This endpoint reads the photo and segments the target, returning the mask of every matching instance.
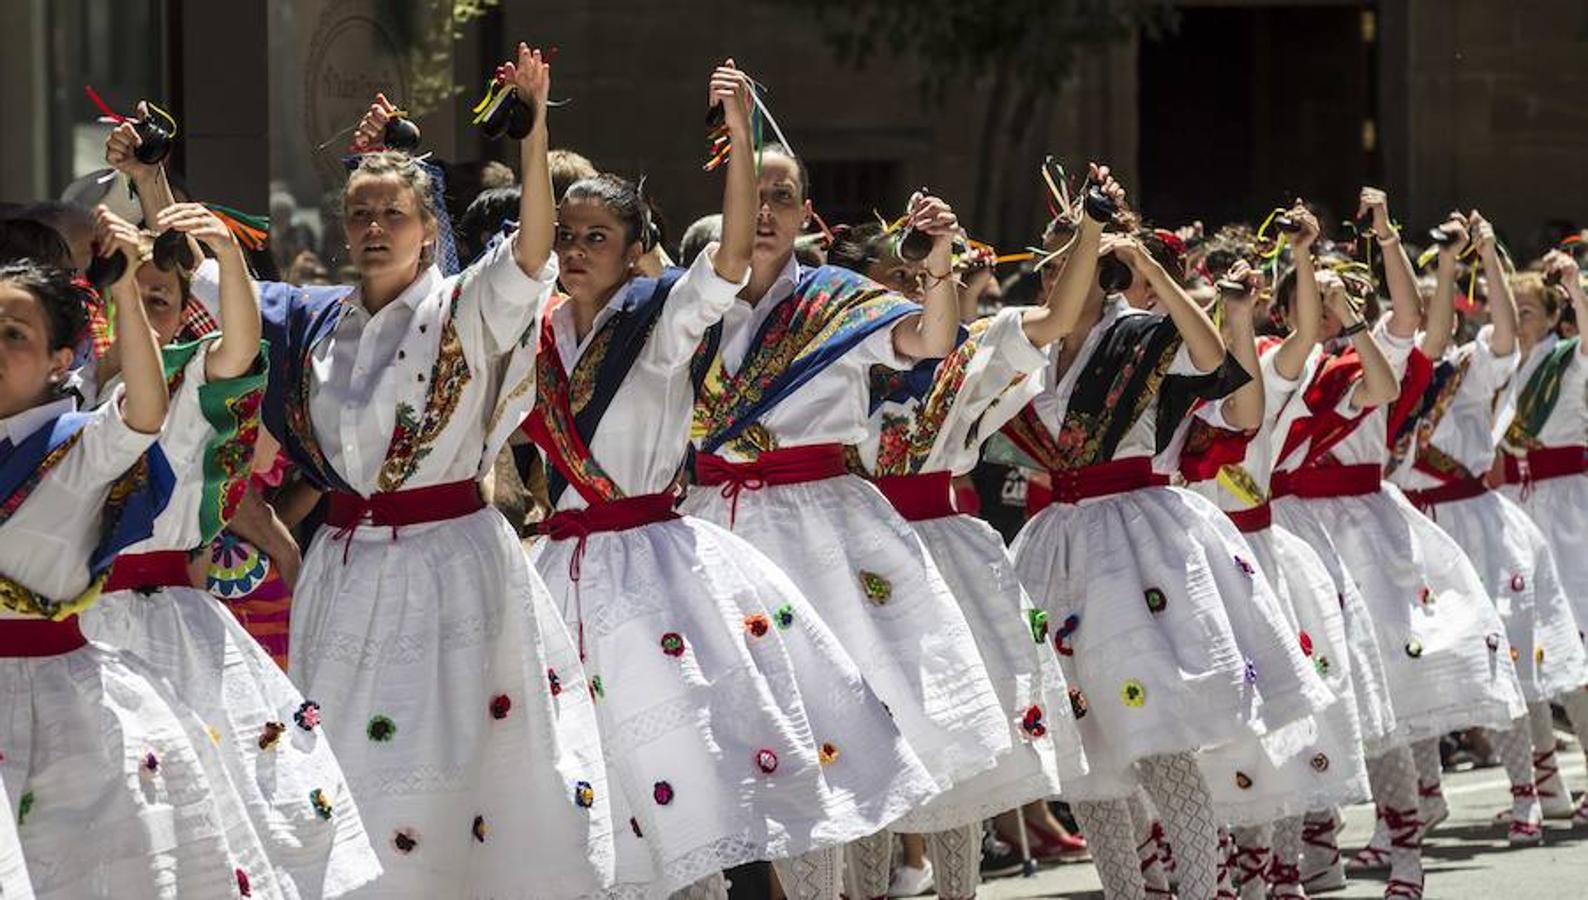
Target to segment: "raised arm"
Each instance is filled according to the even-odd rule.
[[[107,163],[125,175],[136,191],[146,227],[153,229],[162,211],[176,203],[163,163],[147,164],[136,159],[135,152],[142,142],[132,122],[122,122],[107,136],[105,158]],[[137,116],[142,119],[150,114],[146,102],[140,101],[137,108]],[[195,259],[200,258],[198,245],[190,240]]]
[[[1430,360],[1442,359],[1452,337],[1455,323],[1454,295],[1458,261],[1468,242],[1468,230],[1465,218],[1454,211],[1439,229],[1451,239],[1439,247],[1438,255],[1436,288],[1427,310],[1421,349]]]
[[[737,283],[743,279],[750,266],[753,249],[755,222],[758,205],[754,154],[749,149],[754,145],[749,113],[753,102],[753,88],[749,76],[737,69],[731,58],[715,70],[711,78],[709,103],[723,107],[731,145],[739,150],[729,154],[722,203],[722,235],[712,263],[716,272],[724,280]]]
[[[1319,284],[1325,303],[1342,324],[1341,336],[1348,338],[1358,354],[1363,368],[1363,377],[1351,395],[1351,407],[1358,410],[1376,407],[1393,401],[1399,394],[1399,383],[1393,367],[1372,335],[1370,327],[1362,318],[1359,303],[1353,300],[1343,281],[1336,273],[1330,271],[1319,274]]]
[[[952,268],[952,240],[959,232],[958,220],[951,207],[940,198],[917,192],[911,198],[906,226],[920,231],[933,237],[933,245],[923,264],[925,268],[925,289],[923,293],[923,314],[903,321],[892,333],[895,351],[903,356],[916,360],[941,358],[954,349],[959,324],[957,281]]]
[[[1134,270],[1135,277],[1147,279],[1159,305],[1169,316],[1184,341],[1192,363],[1200,372],[1212,372],[1222,364],[1227,351],[1218,330],[1207,315],[1176,281],[1138,241],[1133,238],[1122,242],[1114,254]]]
[[[1516,347],[1516,339],[1518,315],[1515,300],[1506,269],[1500,256],[1493,226],[1476,210],[1472,210],[1468,220],[1471,239],[1476,251],[1477,263],[1481,265],[1488,285],[1488,308],[1491,326],[1489,337],[1489,349],[1497,357],[1507,357]]]
[[[251,279],[242,250],[225,224],[201,204],[185,203],[171,206],[161,211],[156,220],[159,230],[175,229],[199,241],[210,250],[218,262],[221,329],[221,337],[206,357],[205,370],[207,379],[216,380],[240,377],[252,369],[260,349],[261,325],[259,303],[256,288]]]
[[[1312,249],[1321,231],[1316,218],[1299,199],[1287,214],[1299,227],[1291,239],[1295,286],[1291,318],[1292,328],[1276,352],[1274,363],[1276,374],[1288,381],[1299,380],[1308,358],[1321,337],[1323,310]]]
[[[125,273],[110,288],[115,307],[115,329],[125,394],[122,403],[122,417],[129,428],[145,434],[159,433],[169,404],[160,352],[155,335],[147,320],[136,279],[140,247],[139,230],[101,205],[96,210],[96,243],[107,254],[123,252],[128,261]]]
[[[1551,281],[1558,280],[1570,299],[1579,327],[1588,320],[1588,294],[1583,287],[1579,266],[1571,255],[1559,250],[1554,250],[1547,254],[1544,259],[1546,277]],[[1578,351],[1579,355],[1588,357],[1588,341],[1580,341]]]
[[[1412,338],[1421,323],[1419,300],[1414,271],[1400,238],[1389,217],[1386,192],[1377,188],[1363,187],[1360,197],[1358,217],[1371,212],[1374,234],[1380,246],[1392,308],[1387,330],[1390,335],[1400,338]]]
[[[525,274],[532,277],[541,271],[552,251],[555,232],[555,204],[549,171],[547,122],[550,85],[550,66],[538,48],[531,51],[527,44],[519,42],[516,61],[506,63],[503,71],[522,97],[534,107],[535,123],[529,135],[520,144],[522,192],[519,215],[520,227],[516,235],[514,249],[516,261]]]
[[[1253,313],[1256,297],[1263,287],[1264,279],[1261,272],[1253,269],[1243,260],[1237,260],[1220,280],[1220,284],[1241,285],[1240,291],[1220,289],[1219,297],[1223,304],[1222,337],[1228,351],[1252,378],[1225,400],[1222,413],[1226,422],[1235,428],[1253,430],[1261,427],[1265,410],[1264,386],[1256,346]]]
[[[1088,293],[1096,282],[1096,271],[1105,220],[1097,217],[1104,211],[1096,209],[1083,216],[1075,242],[1063,264],[1063,268],[1041,306],[1031,307],[1023,312],[1022,324],[1027,337],[1034,346],[1042,347],[1062,338],[1073,331]],[[1125,197],[1124,189],[1111,177],[1109,167],[1091,164],[1091,181],[1118,207],[1123,205]]]

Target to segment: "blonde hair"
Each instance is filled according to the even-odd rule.
[[[407,153],[386,150],[367,154],[361,157],[357,166],[350,173],[342,194],[342,216],[346,217],[345,204],[348,191],[356,178],[363,176],[376,177],[394,176],[413,191],[422,222],[427,228],[439,231],[439,215],[435,205],[433,183],[428,171]],[[422,271],[435,262],[439,233],[435,239],[424,243],[418,265]]]
[[[1523,294],[1537,296],[1547,315],[1554,317],[1559,313],[1567,298],[1565,292],[1560,286],[1548,284],[1541,273],[1534,271],[1514,272],[1507,276],[1511,290],[1519,301]]]

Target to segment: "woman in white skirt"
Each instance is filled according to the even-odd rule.
[[[307,699],[287,728],[325,732],[350,781],[387,876],[359,896],[569,896],[598,890],[611,880],[613,851],[607,788],[592,700],[573,642],[507,521],[481,499],[477,483],[532,403],[538,315],[558,276],[552,250],[554,215],[546,157],[549,68],[538,53],[521,44],[502,76],[536,112],[533,129],[519,147],[524,184],[519,231],[457,277],[443,277],[434,263],[439,234],[428,175],[410,157],[389,151],[367,153],[348,178],[343,225],[361,280],[352,293],[260,286],[271,366],[264,421],[315,484],[328,492],[327,524],[314,537],[293,595],[289,672]],[[392,109],[380,97],[358,129],[355,146],[374,146]],[[193,283],[200,294],[215,291],[214,273],[201,267]]]
[[[1280,414],[1272,489],[1276,520],[1318,549],[1327,564],[1336,553],[1346,569],[1335,580],[1354,579],[1362,594],[1381,649],[1397,726],[1393,746],[1368,762],[1387,850],[1365,851],[1356,867],[1391,867],[1386,897],[1422,896],[1421,840],[1423,835],[1410,744],[1471,725],[1506,729],[1525,710],[1499,618],[1475,570],[1459,547],[1394,489],[1381,484],[1391,418],[1385,406],[1399,398],[1420,317],[1411,266],[1389,222],[1385,194],[1374,188],[1363,189],[1361,212],[1371,213],[1376,240],[1383,248],[1393,312],[1371,334],[1346,286],[1364,296],[1373,288],[1352,272],[1323,284],[1327,315],[1321,337],[1350,339],[1352,348],[1339,354],[1314,353],[1302,378],[1303,387]],[[1412,383],[1403,390],[1420,397],[1422,388]]]
[[[1258,376],[1230,396],[1202,408],[1189,433],[1180,466],[1188,487],[1218,504],[1245,537],[1259,566],[1269,580],[1303,651],[1335,696],[1335,702],[1312,718],[1268,738],[1236,741],[1205,752],[1198,757],[1221,823],[1233,826],[1232,888],[1242,897],[1264,897],[1270,885],[1276,898],[1304,897],[1300,867],[1304,814],[1357,802],[1369,796],[1363,740],[1381,741],[1392,725],[1372,632],[1356,617],[1367,638],[1349,633],[1338,593],[1321,559],[1306,543],[1273,523],[1268,494],[1275,419],[1298,387],[1297,376],[1313,344],[1307,333],[1295,332],[1285,338],[1254,339],[1253,300],[1264,281],[1248,264],[1254,259],[1248,246],[1220,246],[1207,256],[1208,271],[1217,278],[1225,342],[1240,363]],[[1321,319],[1311,252],[1319,231],[1315,217],[1300,202],[1286,213],[1297,229],[1288,237],[1296,270],[1280,283],[1295,296],[1299,318]]]
[[[938,791],[844,650],[788,578],[749,544],[721,527],[673,512],[694,399],[690,364],[698,345],[748,279],[756,202],[750,80],[728,61],[711,76],[710,102],[723,108],[733,149],[726,168],[722,244],[707,246],[687,271],[670,270],[659,279],[635,278],[635,270],[650,245],[650,216],[636,186],[611,174],[584,179],[570,186],[559,206],[556,250],[566,298],[546,310],[541,330],[536,405],[524,427],[548,460],[552,513],[532,557],[581,648],[602,732],[617,827],[615,896],[727,896],[721,870],[766,858],[788,871],[793,858],[872,834]]]
[[[1588,320],[1588,296],[1574,258],[1556,250],[1545,257],[1545,274],[1522,273],[1512,276],[1512,290],[1518,309],[1519,366],[1500,400],[1493,432],[1501,451],[1490,476],[1505,497],[1521,506],[1543,533],[1550,546],[1565,595],[1569,599],[1580,630],[1588,621],[1588,490],[1588,356],[1580,337],[1562,339],[1554,332],[1563,306],[1568,301],[1584,322]],[[1553,735],[1545,709],[1535,706],[1531,711],[1535,779],[1546,818],[1565,817],[1572,804],[1569,786],[1561,779],[1556,761]],[[1588,695],[1574,691],[1561,696],[1580,738],[1588,738]],[[1588,825],[1588,798],[1571,815],[1576,825]]]
[[[260,346],[260,314],[241,249],[220,219],[198,204],[161,204],[159,190],[170,191],[163,178],[135,161],[136,132],[125,123],[113,133],[107,155],[112,163],[140,165],[141,192],[160,213],[156,224],[176,234],[183,247],[191,234],[212,252],[219,266],[221,332],[197,339],[181,334],[189,273],[165,252],[155,254],[152,236],[144,234],[134,276],[149,319],[162,345],[171,400],[158,445],[177,478],[172,500],[156,520],[152,536],[126,549],[116,560],[99,603],[81,617],[86,637],[137,654],[172,682],[178,693],[223,738],[227,764],[284,889],[305,897],[339,897],[377,878],[380,868],[328,741],[319,733],[288,734],[288,724],[305,699],[231,613],[204,590],[193,586],[190,565],[194,551],[206,547],[230,518],[248,484],[266,377]],[[120,382],[113,353],[100,361],[96,383],[106,392]],[[337,813],[329,824],[306,799],[317,789],[330,799]]]
[[[170,495],[172,472],[155,445],[168,404],[158,348],[140,302],[132,264],[112,288],[123,383],[97,411],[75,414],[72,399],[59,395],[74,348],[87,323],[86,298],[65,272],[23,261],[0,267],[0,321],[5,329],[4,379],[0,379],[0,779],[35,893],[41,898],[296,896],[284,890],[230,780],[219,751],[197,716],[172,694],[163,678],[135,657],[84,639],[77,614],[96,600],[116,552],[148,535]],[[106,217],[101,209],[97,246],[136,260],[138,231]],[[14,857],[0,864],[7,897],[21,874]]]
[[[1492,428],[1492,399],[1509,381],[1517,367],[1517,311],[1491,225],[1475,212],[1469,219],[1455,215],[1441,227],[1448,240],[1439,248],[1436,290],[1427,307],[1422,352],[1435,363],[1430,385],[1391,441],[1396,452],[1390,476],[1412,503],[1427,514],[1464,549],[1477,570],[1505,624],[1512,659],[1529,709],[1529,719],[1540,719],[1549,735],[1547,751],[1554,754],[1550,701],[1565,701],[1569,707],[1582,703],[1588,663],[1573,610],[1557,574],[1554,555],[1543,534],[1518,505],[1488,487],[1483,480],[1497,456]],[[1509,840],[1512,846],[1534,845],[1543,840],[1541,798],[1534,780],[1530,723],[1522,720],[1498,734],[1496,743],[1511,782],[1513,802],[1509,817]],[[1452,346],[1457,258],[1466,246],[1470,226],[1477,259],[1488,277],[1490,322],[1466,345]],[[1420,789],[1431,804],[1442,807],[1437,748],[1433,748],[1431,771],[1420,771]],[[1572,810],[1569,796],[1555,796],[1551,813],[1566,818]]]
[[[845,449],[866,437],[868,379],[873,365],[904,371],[919,359],[940,357],[952,349],[957,322],[957,299],[950,280],[950,244],[958,224],[947,203],[918,193],[911,201],[907,225],[932,238],[924,308],[852,272],[834,267],[802,270],[793,257],[794,240],[811,216],[803,167],[785,148],[768,144],[760,151],[759,207],[750,276],[702,356],[704,372],[693,424],[696,482],[682,508],[685,513],[725,526],[766,554],[791,577],[857,664],[866,682],[889,709],[905,739],[943,790],[987,770],[1012,747],[1008,724],[963,614],[918,537],[873,486],[849,472]],[[831,878],[830,859],[812,876]]]
[[[1219,509],[1197,495],[1169,486],[1192,405],[1227,394],[1248,377],[1229,359],[1217,330],[1167,267],[1183,267],[1180,256],[1160,233],[1103,236],[1105,263],[1052,353],[1055,361],[1043,369],[1043,392],[1003,430],[1037,469],[1049,472],[1052,500],[1026,524],[1012,549],[1022,581],[1049,615],[1085,745],[1090,773],[1066,785],[1110,897],[1139,895],[1144,889],[1127,799],[1140,783],[1157,805],[1175,853],[1182,897],[1213,897],[1218,876],[1218,841],[1209,792],[1195,761],[1197,751],[1242,737],[1267,734],[1326,708],[1332,696],[1306,659],[1244,540]],[[1071,226],[1062,218],[1051,225],[1045,242],[1055,251],[1069,242]],[[1167,314],[1139,309],[1154,303]]]
[[[1085,218],[1079,244],[1094,251],[1071,254],[1062,268],[1044,269],[1045,304],[1013,308],[968,323],[968,333],[953,352],[923,375],[921,390],[895,389],[873,414],[867,440],[859,448],[863,467],[924,543],[966,617],[1003,708],[1015,749],[992,769],[970,779],[899,822],[896,830],[925,833],[939,897],[973,897],[979,880],[982,819],[1058,795],[1061,779],[1084,773],[1085,761],[1065,682],[1050,642],[1051,623],[1022,587],[1002,538],[984,521],[956,508],[953,479],[968,475],[978,461],[982,441],[992,436],[1040,390],[1040,379],[1031,376],[1048,361],[1044,348],[1058,337],[1064,310],[1078,304],[1095,278],[1097,244],[1103,223]],[[848,231],[829,251],[828,262],[856,270],[909,295],[926,274],[898,257],[896,235],[871,225]],[[1103,168],[1096,173],[1109,200],[1118,205],[1124,194]]]

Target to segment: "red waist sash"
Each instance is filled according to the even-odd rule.
[[[78,616],[73,615],[62,621],[42,619],[0,619],[0,658],[31,658],[61,655],[85,646],[87,642],[80,629]]]
[[[1272,524],[1272,510],[1268,501],[1248,509],[1225,511],[1228,517],[1240,532],[1247,534],[1254,533],[1270,528]]]
[[[1425,513],[1430,511],[1435,505],[1473,498],[1486,493],[1489,489],[1480,478],[1467,478],[1453,481],[1426,489],[1405,491],[1408,500]]]
[[[921,521],[952,516],[958,513],[955,504],[957,493],[952,484],[953,476],[948,470],[901,476],[879,476],[874,482],[902,517],[909,521]]]
[[[696,482],[703,486],[722,486],[722,495],[730,501],[730,528],[736,515],[738,499],[741,492],[759,490],[765,487],[812,482],[849,474],[843,446],[833,443],[789,448],[763,452],[754,460],[746,462],[732,462],[713,454],[698,454],[695,459]]]
[[[331,492],[325,522],[336,529],[331,539],[344,541],[343,563],[347,562],[353,535],[357,528],[365,525],[391,527],[394,540],[399,526],[430,523],[460,518],[484,508],[485,504],[477,485],[472,479],[401,491],[376,493],[366,498],[352,493]]]
[[[189,555],[183,551],[158,551],[149,553],[121,554],[115,559],[103,589],[104,593],[128,590],[148,590],[166,587],[191,587],[192,582],[189,566]]]
[[[467,480],[395,492],[377,493],[366,498],[355,494],[330,492],[326,523],[340,529],[350,530],[363,525],[396,527],[442,521],[461,517],[482,509],[485,505],[475,481]]]
[[[1167,486],[1170,482],[1169,477],[1153,471],[1151,457],[1137,457],[1066,470],[1049,470],[1050,488],[1044,489],[1035,483],[1028,486],[1027,514],[1034,514],[1052,503],[1073,504],[1089,499],[1125,493],[1143,488]]]
[[[1367,495],[1379,491],[1382,479],[1382,467],[1377,464],[1360,464],[1362,465],[1309,467],[1295,472],[1274,472],[1271,477],[1270,496],[1275,499],[1286,496],[1306,498],[1324,498]]]
[[[1557,447],[1549,447],[1529,451],[1524,458],[1502,453],[1503,484],[1522,484],[1588,472],[1588,447],[1576,445]]]

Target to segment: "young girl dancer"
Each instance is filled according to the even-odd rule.
[[[533,402],[535,323],[558,274],[552,251],[554,213],[546,162],[549,65],[523,43],[501,72],[536,112],[533,129],[519,147],[524,186],[518,231],[457,277],[443,277],[434,264],[438,235],[428,176],[410,157],[394,152],[368,153],[349,177],[343,224],[360,280],[353,292],[260,286],[272,370],[264,421],[329,500],[328,520],[309,547],[293,598],[290,672],[308,699],[288,728],[325,731],[349,778],[388,875],[372,892],[379,896],[571,895],[599,889],[612,875],[611,824],[591,694],[571,640],[505,518],[482,502],[476,483]],[[362,122],[356,144],[372,146],[390,110],[378,102]],[[195,291],[214,295],[217,274],[206,265],[195,276]]]
[[[1092,283],[1083,303],[1071,309],[1039,396],[1003,430],[1051,479],[1053,502],[1029,520],[1012,549],[1022,581],[1049,613],[1092,771],[1066,785],[1110,897],[1140,895],[1144,889],[1128,804],[1139,777],[1160,809],[1176,854],[1182,897],[1212,898],[1216,889],[1218,841],[1209,796],[1193,755],[1200,749],[1290,724],[1327,705],[1330,695],[1304,658],[1240,535],[1214,505],[1168,484],[1193,402],[1226,395],[1246,378],[1228,359],[1218,332],[1161,262],[1134,237],[1109,234],[1100,249],[1128,270],[1132,300]],[[1062,218],[1049,228],[1049,250],[1069,243],[1071,228]],[[1179,261],[1158,241],[1170,266]],[[1154,303],[1168,314],[1138,308]]]
[[[1588,396],[1588,357],[1580,338],[1561,339],[1555,331],[1564,303],[1571,303],[1579,323],[1588,321],[1588,299],[1576,261],[1568,253],[1553,251],[1544,258],[1544,273],[1520,273],[1509,284],[1518,309],[1517,334],[1521,362],[1499,404],[1493,434],[1501,449],[1490,479],[1501,484],[1501,493],[1526,511],[1548,540],[1565,594],[1570,599],[1579,630],[1588,620],[1588,516]],[[1563,819],[1571,808],[1571,795],[1555,763],[1555,745],[1547,708],[1539,704],[1531,708],[1534,773],[1545,817]],[[1588,737],[1588,693],[1570,690],[1560,697],[1580,737]],[[1587,795],[1572,817],[1575,824],[1588,825]],[[1491,286],[1501,270],[1485,264]],[[1547,651],[1544,666],[1549,667],[1552,660]]]
[[[1263,281],[1243,256],[1209,258],[1210,272],[1218,278],[1225,341],[1243,367],[1259,375],[1227,398],[1203,407],[1189,435],[1180,468],[1190,487],[1217,503],[1246,537],[1259,567],[1272,583],[1303,651],[1334,694],[1336,702],[1315,716],[1306,734],[1288,733],[1285,748],[1276,741],[1237,741],[1200,755],[1219,820],[1234,827],[1233,887],[1243,897],[1263,897],[1271,883],[1275,897],[1304,897],[1299,866],[1304,813],[1366,799],[1368,788],[1362,740],[1364,730],[1382,740],[1386,713],[1359,710],[1357,693],[1382,704],[1383,690],[1376,665],[1357,665],[1333,583],[1317,554],[1295,535],[1273,525],[1268,495],[1275,418],[1297,389],[1296,378],[1313,342],[1299,330],[1283,339],[1254,340],[1253,300]],[[1315,217],[1300,203],[1286,213],[1297,227],[1290,244],[1298,271],[1285,282],[1296,298],[1298,319],[1321,319],[1317,287],[1313,279],[1311,249],[1320,232]],[[1289,760],[1276,765],[1273,751],[1289,752]]]
[[[289,741],[285,725],[305,699],[229,611],[191,582],[190,558],[220,532],[247,486],[266,379],[259,341],[259,311],[241,249],[220,219],[195,203],[165,207],[156,222],[186,242],[188,234],[202,241],[219,262],[221,333],[199,341],[177,343],[189,278],[178,263],[154,256],[153,239],[145,233],[135,265],[137,293],[162,349],[171,404],[157,445],[176,476],[172,500],[154,522],[154,533],[117,556],[99,604],[83,615],[83,631],[88,638],[134,653],[153,666],[224,740],[226,761],[284,888],[305,896],[338,897],[373,880],[381,873],[342,773],[322,734]],[[137,136],[125,123],[113,135],[112,164],[131,159]],[[319,789],[336,810],[331,825],[311,813],[304,800]],[[108,392],[120,381],[113,353],[102,360],[96,384]]]
[[[87,320],[85,295],[63,271],[20,261],[0,267],[0,371],[0,622],[0,772],[33,884],[38,897],[65,898],[114,895],[285,896],[211,738],[198,718],[169,692],[162,678],[135,658],[84,640],[77,615],[97,600],[116,552],[148,536],[171,493],[171,470],[154,445],[168,401],[160,358],[129,266],[112,288],[123,383],[97,411],[79,414],[59,391]],[[136,260],[138,233],[100,211],[98,247]],[[0,874],[15,881],[9,864]]]
[[[759,205],[749,281],[724,316],[719,342],[704,355],[705,371],[693,424],[696,483],[682,507],[686,513],[726,526],[772,558],[792,578],[858,665],[867,683],[892,713],[902,735],[944,790],[987,769],[1010,748],[1009,727],[963,615],[921,542],[876,488],[848,472],[844,448],[866,439],[868,377],[874,365],[904,371],[918,359],[940,357],[952,349],[957,322],[956,298],[950,279],[950,246],[958,224],[946,203],[919,193],[911,200],[907,225],[932,237],[924,309],[854,273],[833,267],[805,270],[794,259],[794,241],[811,215],[803,169],[784,147],[769,144],[760,152]],[[886,891],[886,864],[862,866],[872,874],[861,892],[872,897]],[[809,874],[837,890],[830,860],[810,859]],[[882,859],[873,841],[851,855]]]
[[[939,897],[972,897],[979,881],[981,819],[1058,794],[1060,778],[1080,775],[1086,768],[1064,680],[1049,640],[1050,624],[1021,586],[1003,541],[986,523],[955,508],[953,478],[968,475],[978,460],[981,441],[993,435],[1040,390],[1040,380],[1030,376],[1048,361],[1043,349],[1058,337],[1065,310],[1077,304],[1093,282],[1102,224],[1088,218],[1081,224],[1080,250],[1045,277],[1048,298],[1043,306],[1005,309],[996,315],[970,322],[966,338],[929,373],[923,394],[900,391],[873,414],[871,432],[860,449],[861,461],[876,483],[925,544],[967,618],[1008,720],[1015,749],[992,769],[965,782],[897,824],[897,829],[926,832]],[[923,274],[897,257],[895,236],[867,230],[841,238],[829,251],[829,262],[852,268],[909,294]],[[1106,196],[1117,206],[1123,193],[1104,168],[1093,172]],[[901,268],[913,276],[896,284]]]
[[[1391,868],[1386,897],[1422,896],[1421,844],[1423,829],[1417,804],[1415,768],[1408,745],[1463,726],[1507,727],[1523,710],[1520,689],[1503,644],[1501,623],[1475,571],[1458,546],[1381,480],[1390,425],[1387,406],[1398,397],[1420,317],[1411,266],[1389,221],[1385,193],[1368,187],[1362,191],[1361,214],[1371,213],[1375,238],[1383,250],[1393,312],[1371,333],[1341,283],[1332,280],[1323,288],[1328,311],[1322,338],[1350,338],[1352,348],[1337,355],[1315,354],[1302,381],[1306,386],[1281,415],[1272,490],[1278,522],[1318,548],[1327,565],[1337,553],[1345,571],[1334,574],[1337,585],[1351,577],[1361,590],[1382,651],[1396,721],[1395,747],[1369,759],[1369,774],[1389,849],[1371,853],[1366,861]]]
[[[617,893],[662,895],[693,885],[688,896],[727,896],[720,870],[758,859],[787,859],[873,834],[938,790],[836,639],[776,565],[730,531],[673,512],[694,399],[690,362],[703,338],[747,281],[755,227],[755,157],[745,152],[730,155],[724,192],[722,241],[701,251],[687,271],[669,270],[659,279],[635,277],[650,234],[646,204],[633,184],[608,174],[575,182],[559,205],[556,248],[566,297],[548,308],[541,327],[536,406],[524,426],[550,463],[553,513],[543,524],[533,560],[581,645],[600,720],[617,821]],[[711,77],[710,102],[723,108],[731,140],[749,147],[751,82],[728,61]]]
[[[1391,477],[1406,490],[1407,498],[1462,546],[1479,572],[1505,624],[1515,668],[1530,709],[1551,730],[1550,701],[1581,691],[1588,678],[1588,663],[1571,606],[1561,584],[1547,540],[1519,506],[1488,488],[1481,479],[1496,459],[1491,410],[1495,393],[1508,383],[1517,366],[1517,311],[1491,225],[1475,212],[1469,217],[1453,216],[1442,228],[1449,239],[1439,250],[1436,288],[1427,308],[1421,351],[1435,363],[1430,385],[1393,440],[1396,454]],[[1527,721],[1498,734],[1498,749],[1513,786],[1508,839],[1514,847],[1542,841],[1540,800],[1532,769]],[[1469,225],[1477,259],[1488,279],[1490,323],[1468,344],[1453,346],[1457,258],[1467,245]],[[1425,793],[1437,792],[1438,766],[1420,775]],[[1569,798],[1559,798],[1553,812],[1570,814]],[[1552,729],[1547,750],[1554,752]]]

